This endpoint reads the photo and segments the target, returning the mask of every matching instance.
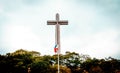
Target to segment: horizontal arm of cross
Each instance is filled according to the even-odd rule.
[[[67,20],[61,21],[63,20],[59,21],[49,20],[51,21],[47,21],[47,25],[56,25],[57,23],[61,25],[68,25],[68,21]]]

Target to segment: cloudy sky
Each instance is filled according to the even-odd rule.
[[[120,0],[0,0],[0,54],[5,54],[9,52],[13,52],[18,49],[23,49],[27,50],[32,51],[32,50],[40,52],[43,55],[52,55],[56,53],[54,53],[55,39],[55,26],[48,26],[47,24],[47,20],[54,20],[55,18],[55,14],[58,13],[60,14],[60,19],[63,20],[67,20],[69,21],[69,25],[65,25],[61,26],[61,53],[63,54],[67,51],[76,52],[82,54],[87,54],[91,56],[91,57],[102,58],[109,57],[109,56],[120,59],[120,52],[119,54],[120,48]]]

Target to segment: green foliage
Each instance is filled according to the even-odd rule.
[[[70,68],[69,68],[65,66],[60,65],[60,73],[71,73],[71,72]],[[50,71],[47,73],[58,73],[58,65],[57,64],[53,66],[50,66]]]
[[[40,56],[40,53],[35,51],[29,51],[21,49],[19,50],[18,50],[12,53],[8,53],[5,55],[0,55],[0,73],[28,73],[28,70],[31,73],[57,73],[58,68],[57,61],[58,63],[57,55],[53,55],[53,56],[48,55]],[[82,55],[84,54],[79,55],[78,53],[72,52],[66,52],[66,54],[64,55],[60,54],[60,73],[116,73],[120,72],[120,60],[109,57],[104,59],[99,59],[93,58],[93,59],[88,55]]]
[[[41,62],[36,62],[31,64],[31,73],[47,73],[48,68],[49,70],[49,66],[48,62],[44,61],[39,61]]]
[[[88,61],[86,61],[81,64],[81,68],[89,72],[90,73],[115,73],[116,71],[120,71],[120,60],[114,59],[113,58],[111,59],[108,58],[107,60],[103,59],[99,59],[101,60],[94,58]]]

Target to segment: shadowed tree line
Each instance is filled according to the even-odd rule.
[[[8,53],[5,55],[0,55],[0,73],[57,73],[57,55],[47,55],[41,56],[39,52],[33,51],[29,51],[21,49],[18,50],[12,53]],[[60,73],[120,73],[120,60],[110,57],[104,59],[100,59],[92,58],[88,55],[79,54],[74,52],[66,52],[63,56],[61,53],[60,58]]]

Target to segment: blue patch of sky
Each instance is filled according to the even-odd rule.
[[[0,42],[2,40],[4,33],[4,28],[3,28],[7,20],[6,16],[1,14],[0,15]]]
[[[0,15],[0,27],[2,30],[3,25],[7,25],[4,23],[7,22],[7,19],[9,20],[11,19],[9,19],[8,18],[6,15],[6,13],[12,12],[16,12],[15,11],[20,9],[20,8],[25,6],[23,5],[28,5],[29,4],[30,5],[38,3],[43,2],[43,0],[0,0],[0,4],[2,4],[3,10],[2,14],[1,12]],[[1,35],[1,30],[0,33]]]
[[[22,7],[24,7],[24,5],[30,5],[31,6],[39,4],[44,4],[42,3],[46,0],[0,0],[0,4],[2,4],[4,8],[4,12],[14,11],[20,9]]]
[[[119,54],[120,49],[115,55],[113,55],[114,58],[119,59],[120,59],[120,52]]]
[[[22,0],[23,3],[29,5],[34,5],[39,4],[43,4],[44,1],[47,1],[45,0]]]
[[[82,3],[90,5],[90,6],[93,5],[98,8],[101,12],[102,13],[106,15],[110,15],[110,16],[114,15],[118,16],[116,15],[120,14],[120,0],[76,0],[78,4],[79,3],[82,2]]]
[[[96,26],[96,29],[100,29],[101,26],[102,30],[105,26],[106,27],[105,30],[107,27],[110,28],[119,29],[120,25],[120,20],[119,22],[120,16],[119,18],[120,14],[120,0],[77,0],[75,1],[79,4],[81,2],[85,4],[89,4],[88,5],[96,7],[99,12],[100,15],[101,13],[101,16],[104,16],[103,19],[105,16],[106,20],[100,19],[99,20],[97,19],[98,22],[100,22],[100,26],[99,23],[93,22],[93,25]],[[105,23],[101,23],[101,22],[105,22]],[[105,25],[106,22],[108,23],[106,24]],[[107,19],[108,21],[106,21]],[[110,23],[112,24],[109,24]]]
[[[21,2],[18,0],[0,0],[0,1],[3,6],[4,12],[7,12],[16,10],[20,8],[20,6]]]
[[[0,26],[4,23],[5,23],[7,19],[5,15],[1,14],[0,15]]]

